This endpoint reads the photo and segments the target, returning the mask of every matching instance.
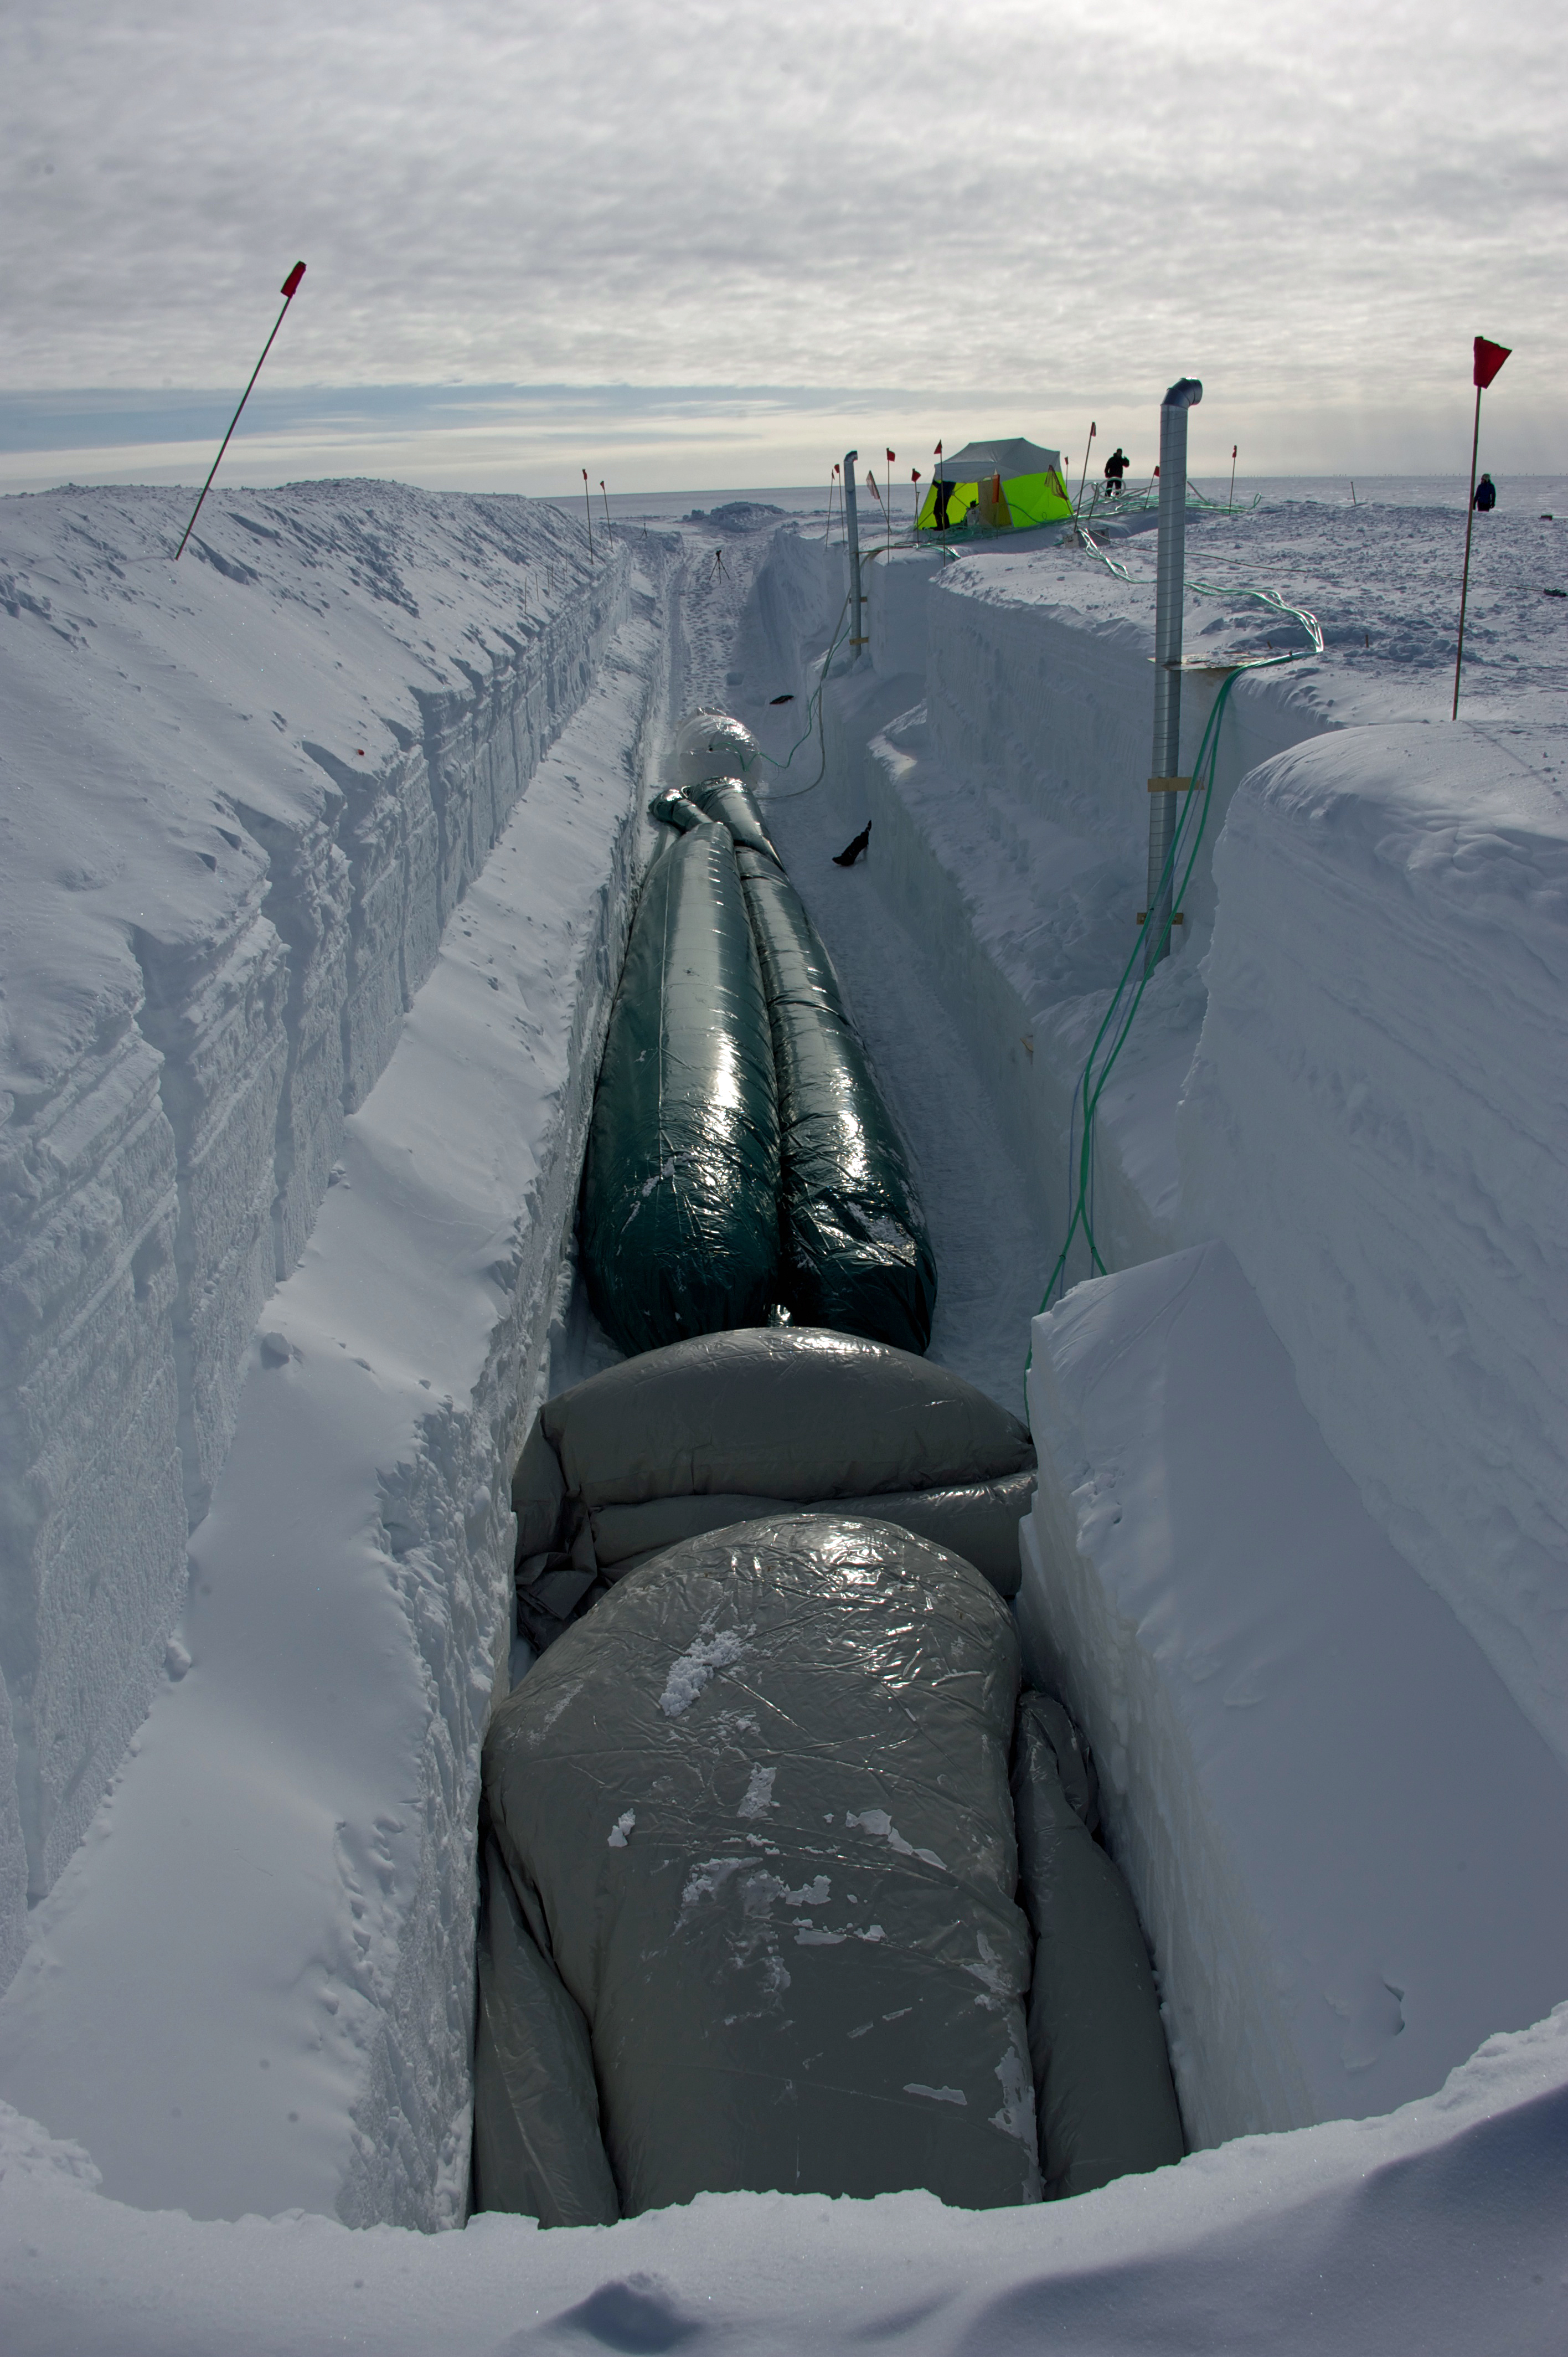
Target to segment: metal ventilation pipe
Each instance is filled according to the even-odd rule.
[[[1175,877],[1165,872],[1176,823],[1177,797],[1183,781],[1178,780],[1187,481],[1187,411],[1202,400],[1201,382],[1183,378],[1168,389],[1161,407],[1160,474],[1156,581],[1155,712],[1150,790],[1144,967],[1147,974],[1168,952]]]
[[[856,663],[866,642],[865,630],[854,472],[858,451],[854,449],[845,454],[843,461],[843,493],[852,603],[851,660]]]

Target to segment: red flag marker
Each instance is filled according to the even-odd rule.
[[[1474,339],[1474,363],[1473,381],[1477,391],[1490,387],[1512,349],[1503,347],[1477,335]]]
[[[298,260],[289,273],[280,290],[284,299],[282,307],[240,402],[175,554],[175,562],[178,561],[248,399],[292,300],[306,274],[306,263]]]
[[[1474,513],[1481,394],[1493,382],[1511,350],[1477,335],[1474,339],[1473,381],[1476,392],[1472,454],[1454,689],[1451,718],[1456,721],[1459,694]]]

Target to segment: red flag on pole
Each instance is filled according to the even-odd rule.
[[[1512,350],[1478,335],[1474,338],[1473,382],[1476,389],[1471,465],[1454,685],[1451,717],[1457,718],[1467,598],[1468,573],[1474,524],[1481,393],[1491,384]]]
[[[306,273],[306,263],[302,260],[295,263],[280,289],[284,299],[279,314],[244,391],[175,553],[176,563],[183,552],[248,399],[288,310],[289,305]]]
[[[1477,335],[1474,340],[1474,385],[1481,391],[1490,386],[1511,351],[1511,348],[1503,347]]]

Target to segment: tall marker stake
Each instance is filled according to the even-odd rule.
[[[1171,870],[1171,850],[1176,832],[1177,794],[1192,782],[1178,777],[1188,410],[1202,400],[1202,382],[1184,378],[1169,388],[1162,403],[1160,427],[1160,488],[1156,561],[1155,677],[1144,967],[1147,974],[1169,952],[1175,879]]]
[[[585,500],[587,523],[588,546],[591,564],[594,560],[594,542],[593,537],[590,487],[586,469],[581,469],[585,489]]]
[[[1228,513],[1233,511],[1233,501],[1237,456],[1237,446],[1233,445],[1232,453],[1232,468],[1228,503]]]
[[[1078,508],[1080,512],[1092,443],[1097,432],[1096,423],[1091,421],[1080,481]]]
[[[283,306],[240,402],[176,552],[174,561],[177,562],[193,528],[247,400],[274,342],[291,302],[304,277],[306,266],[304,261],[297,261],[282,285]]]
[[[1491,384],[1511,350],[1477,335],[1474,339],[1474,360],[1473,379],[1476,390],[1472,457],[1466,521],[1466,528],[1454,691],[1451,718],[1456,721],[1473,526],[1481,393]]]
[[[845,453],[843,464],[843,493],[852,606],[851,662],[858,662],[866,641],[864,621],[864,600],[861,579],[857,507],[855,494],[854,463],[858,457],[858,450]]]

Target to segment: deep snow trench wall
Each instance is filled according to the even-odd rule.
[[[344,1118],[367,1099],[455,910],[551,742],[584,700],[627,595],[624,554],[589,565],[582,533],[554,507],[511,499],[450,499],[357,482],[216,495],[177,571],[181,492],[61,492],[0,501],[4,1008],[0,1227],[0,1986],[20,1955],[26,1912],[58,1879],[148,1704],[186,1589],[188,1531],[204,1515],[234,1426],[245,1355],[266,1296],[297,1264],[341,1153]]]
[[[1123,1268],[1217,1235],[1230,1244],[1292,1357],[1302,1394],[1383,1531],[1457,1613],[1559,1758],[1568,1761],[1568,1517],[1558,1362],[1548,1338],[1568,1313],[1556,1208],[1563,1149],[1552,1023],[1563,975],[1564,672],[1550,608],[1508,608],[1499,639],[1534,670],[1478,672],[1455,727],[1431,632],[1412,627],[1397,583],[1440,543],[1447,520],[1362,519],[1305,505],[1258,528],[1298,539],[1234,577],[1272,581],[1322,608],[1328,657],[1241,679],[1223,717],[1214,802],[1175,952],[1152,982],[1096,1120],[1095,1227],[1107,1265]],[[1052,537],[1030,550],[1000,544],[942,566],[924,550],[868,564],[870,662],[836,668],[824,697],[828,759],[823,788],[845,837],[872,818],[871,877],[963,1019],[976,1065],[1058,1240],[1069,1218],[1066,1171],[1073,1089],[1123,960],[1144,890],[1153,601]],[[843,547],[784,533],[757,595],[753,646],[787,629],[800,648],[824,648],[843,592]],[[1188,630],[1266,649],[1280,623],[1196,606]],[[1194,673],[1184,688],[1182,769],[1189,771],[1218,675]],[[1212,561],[1189,533],[1189,569]]]

